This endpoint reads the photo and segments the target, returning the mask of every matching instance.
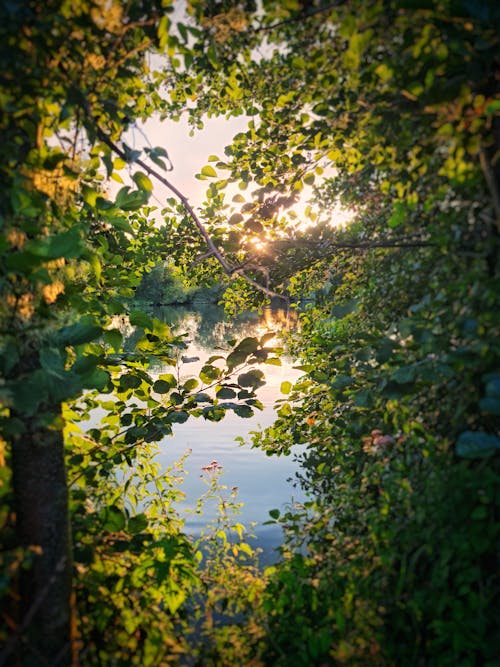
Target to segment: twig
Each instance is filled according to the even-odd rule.
[[[240,272],[239,267],[232,267],[226,260],[222,253],[216,246],[184,194],[166,178],[155,169],[141,159],[136,159],[135,163],[143,169],[149,175],[153,177],[171,191],[180,201],[210,250],[210,254],[216,258],[226,274],[231,277],[236,273],[243,277],[246,281],[268,296],[282,299],[287,302],[287,297],[274,291],[252,279]],[[126,162],[128,161],[126,152],[111,139],[99,126],[90,112],[89,108],[85,108],[86,114],[94,120],[97,137],[117,155]]]

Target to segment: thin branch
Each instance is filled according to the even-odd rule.
[[[170,190],[180,201],[194,223],[198,231],[213,254],[217,259],[227,274],[231,276],[231,268],[219,250],[215,245],[187,199],[180,190],[161,174],[141,159],[138,159],[134,162],[143,169]],[[107,134],[96,124],[96,133],[100,140],[112,150],[117,155],[127,163],[128,157],[124,150],[111,140]]]
[[[303,245],[311,247],[320,247],[326,249],[353,249],[368,250],[374,248],[387,248],[385,249],[400,248],[433,247],[433,243],[421,241],[400,241],[392,242],[388,241],[372,242],[367,242],[337,243],[326,241],[313,241],[305,239],[284,239],[269,243],[272,245],[285,245],[298,246]]]
[[[220,250],[216,246],[184,194],[166,178],[155,169],[141,159],[136,159],[135,163],[147,172],[146,173],[154,178],[170,190],[179,200],[190,217],[209,249],[211,255],[215,257],[223,269],[226,274],[231,278],[236,272],[249,283],[268,296],[272,298],[278,298],[288,302],[287,297],[274,291],[252,279],[240,271],[240,267],[232,267],[227,261]],[[94,119],[97,137],[117,155],[127,163],[128,157],[125,151],[119,146],[102,130]],[[86,114],[93,118],[88,108],[86,108]]]

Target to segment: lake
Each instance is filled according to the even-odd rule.
[[[202,469],[215,461],[221,468],[221,482],[230,490],[236,486],[238,490],[238,502],[243,503],[238,520],[247,527],[256,522],[251,532],[257,537],[251,544],[263,549],[263,561],[268,562],[274,558],[274,551],[282,542],[281,527],[262,524],[269,519],[269,510],[276,508],[282,510],[288,504],[303,501],[304,495],[298,485],[294,487],[294,475],[300,469],[294,453],[287,457],[268,456],[259,449],[252,449],[249,443],[249,432],[271,425],[275,418],[274,401],[281,396],[280,385],[284,380],[292,381],[301,375],[300,371],[293,370],[291,359],[284,357],[281,366],[261,364],[267,383],[258,390],[258,397],[264,405],[264,410],[256,412],[253,417],[244,419],[229,411],[223,420],[218,423],[191,418],[183,424],[175,424],[173,436],[165,438],[160,444],[160,453],[157,459],[163,467],[169,467],[190,449],[184,468],[187,473],[181,488],[186,495],[185,501],[178,503],[178,510],[185,520],[185,529],[188,534],[198,535],[205,525],[216,516],[215,502],[209,503],[201,515],[195,513],[198,498],[208,490],[203,478],[210,474]],[[227,347],[227,339],[241,339],[247,336],[259,337],[270,331],[277,331],[287,325],[287,313],[280,309],[266,309],[262,316],[252,313],[229,320],[225,318],[221,309],[213,305],[203,305],[195,311],[182,307],[167,307],[155,309],[154,316],[170,324],[176,333],[188,332],[189,347],[184,354],[189,357],[199,357],[198,361],[185,365],[186,375],[196,375],[207,358],[221,352],[216,348]],[[238,436],[244,437],[248,444],[241,445],[234,440]]]

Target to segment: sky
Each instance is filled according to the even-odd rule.
[[[204,130],[195,130],[194,136],[190,136],[191,129],[185,117],[178,122],[166,120],[162,121],[158,118],[150,119],[143,125],[129,133],[128,142],[132,148],[140,148],[148,144],[145,137],[153,147],[160,146],[167,151],[173,166],[173,171],[165,173],[166,178],[188,198],[191,205],[196,207],[201,205],[205,198],[205,191],[210,181],[196,179],[195,174],[200,172],[210,155],[215,155],[224,160],[224,147],[229,144],[236,133],[246,130],[248,119],[243,117],[229,119],[221,118],[206,119]],[[167,196],[173,196],[167,190],[154,184],[154,195],[160,199]]]

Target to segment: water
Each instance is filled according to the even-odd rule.
[[[280,396],[280,384],[286,380],[292,381],[301,374],[292,368],[291,359],[283,358],[281,366],[261,365],[266,377],[266,385],[258,390],[258,397],[264,405],[264,410],[256,412],[252,418],[244,419],[229,412],[223,420],[217,423],[191,418],[183,424],[175,425],[173,436],[165,438],[160,445],[161,451],[158,460],[162,466],[169,467],[190,449],[184,468],[187,472],[182,488],[187,497],[177,507],[185,521],[186,532],[197,536],[206,524],[216,516],[215,502],[207,504],[201,516],[195,512],[197,501],[208,489],[204,479],[209,473],[201,469],[216,461],[221,468],[221,483],[229,489],[238,488],[238,502],[243,503],[238,520],[246,526],[256,523],[251,532],[258,538],[251,544],[263,548],[265,560],[273,560],[273,551],[282,541],[281,527],[262,524],[269,519],[269,510],[276,508],[282,510],[289,504],[302,501],[304,497],[299,487],[294,487],[293,478],[300,467],[293,452],[289,457],[268,456],[259,449],[251,448],[249,441],[250,432],[271,425],[275,418],[274,403]],[[188,332],[190,344],[185,356],[200,357],[199,361],[185,366],[189,375],[196,375],[206,358],[221,351],[215,348],[222,346],[227,338],[259,337],[271,330],[278,331],[287,319],[284,311],[267,309],[262,318],[254,314],[231,321],[224,320],[221,311],[213,305],[193,311],[181,307],[156,310],[154,315],[171,324],[177,332]],[[247,441],[243,447],[234,439],[239,435]]]

